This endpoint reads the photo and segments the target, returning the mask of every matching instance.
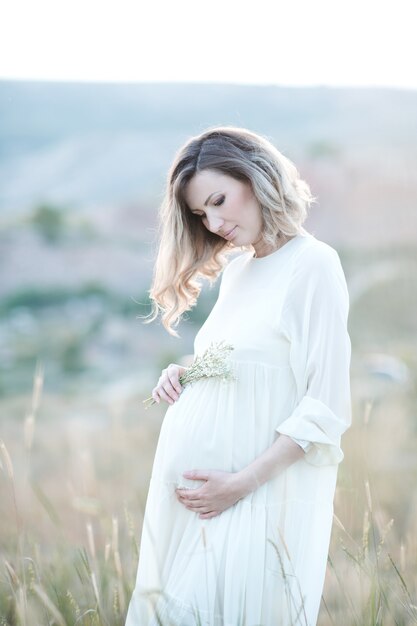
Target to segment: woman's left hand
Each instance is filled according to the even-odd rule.
[[[206,480],[205,484],[196,489],[185,489],[177,488],[175,491],[180,502],[190,510],[199,514],[200,519],[206,519],[214,517],[235,504],[243,495],[237,473],[218,470],[193,470],[184,472],[183,477],[194,480]]]

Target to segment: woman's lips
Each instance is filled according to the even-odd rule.
[[[235,234],[235,231],[237,227],[236,225],[233,229],[226,234],[224,236],[225,239],[229,240],[233,238]]]

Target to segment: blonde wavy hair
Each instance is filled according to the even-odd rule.
[[[262,233],[265,242],[274,246],[283,235],[291,237],[303,231],[302,225],[306,218],[310,204],[316,201],[311,194],[309,186],[300,176],[294,164],[271,144],[266,138],[247,129],[233,126],[217,126],[208,129],[187,141],[177,152],[168,173],[165,194],[160,207],[158,223],[158,249],[149,296],[152,302],[152,310],[143,323],[149,323],[156,319],[160,311],[163,325],[170,334],[179,337],[173,327],[179,323],[184,312],[190,310],[196,303],[202,287],[199,279],[205,278],[212,284],[223,269],[232,251],[248,249],[252,246],[237,247],[222,237],[206,229],[199,216],[194,215],[187,205],[184,197],[187,184],[195,174],[207,169],[214,170],[243,182],[249,182],[261,208],[264,228]]]

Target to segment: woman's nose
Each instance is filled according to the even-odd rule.
[[[217,233],[222,227],[224,223],[224,220],[218,216],[214,216],[209,214],[207,214],[207,218],[208,226],[209,230],[215,233]]]

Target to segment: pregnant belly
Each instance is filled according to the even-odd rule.
[[[207,380],[199,381],[184,389],[178,401],[168,408],[162,425],[153,467],[153,475],[166,482],[173,483],[173,488],[177,487],[198,488],[205,480],[194,480],[183,478],[183,472],[195,469],[215,469],[232,471],[231,463],[233,442],[232,388],[222,381]]]

